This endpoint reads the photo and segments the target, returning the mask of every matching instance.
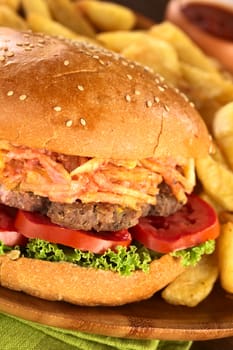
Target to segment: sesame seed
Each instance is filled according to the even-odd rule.
[[[71,127],[73,123],[73,121],[71,120],[67,120],[66,122],[66,126],[69,127]]]
[[[40,44],[45,44],[45,40],[43,39],[39,39],[38,42]]]
[[[158,85],[159,84],[161,83],[161,80],[158,78],[156,78],[155,81]]]
[[[10,51],[6,53],[7,58],[8,57],[10,57],[14,56],[14,53]]]
[[[33,50],[29,47],[25,47],[24,50],[26,51],[30,51]]]
[[[150,100],[146,101],[146,106],[149,108],[151,108],[153,104],[154,103]]]
[[[170,111],[170,108],[166,105],[164,105],[164,109],[168,112]]]
[[[7,96],[13,96],[14,92],[11,90],[7,92]]]
[[[0,61],[5,61],[5,56],[0,55],[2,56],[0,56]]]
[[[24,45],[21,43],[16,43],[16,46],[22,47]]]
[[[131,102],[131,97],[128,93],[125,97],[125,98],[127,102]]]
[[[134,79],[132,77],[132,75],[128,74],[127,74],[127,78],[130,80]]]
[[[128,66],[128,62],[123,60],[122,63],[122,65],[127,66]]]
[[[157,103],[161,102],[160,101],[159,97],[154,97],[154,101]]]
[[[82,126],[86,126],[87,123],[85,119],[84,118],[80,118],[80,123]]]
[[[95,59],[99,59],[100,57],[97,55],[96,55],[91,56]]]
[[[187,102],[189,101],[188,97],[182,92],[180,92],[181,97]]]
[[[138,96],[142,93],[138,90],[135,90],[135,95],[139,95]]]
[[[24,94],[22,95],[20,95],[19,98],[22,102],[23,101],[28,97]]]
[[[158,89],[162,92],[166,91],[165,90],[162,86],[158,86]]]
[[[30,44],[30,42],[28,41],[26,42],[24,42],[24,46],[29,46]]]
[[[77,87],[80,91],[84,91],[84,89],[83,85],[78,85]]]
[[[105,62],[103,60],[99,59],[99,63],[102,65],[105,65]]]
[[[135,65],[134,64],[130,64],[129,67],[133,69],[134,67],[135,69]]]
[[[64,63],[65,66],[68,66],[70,64],[69,60],[65,60]]]
[[[40,43],[38,43],[37,46],[43,48],[44,48],[44,45]]]
[[[191,107],[195,108],[195,104],[192,102],[189,103]]]
[[[56,112],[59,112],[63,109],[59,106],[56,106],[53,108]]]

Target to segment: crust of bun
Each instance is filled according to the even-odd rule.
[[[108,306],[122,305],[128,303],[134,302],[149,298],[156,292],[164,287],[172,281],[185,270],[178,259],[176,259],[167,254],[156,260],[151,263],[149,273],[145,273],[141,271],[135,271],[129,276],[123,276],[113,272],[81,267],[70,263],[62,262],[51,262],[34,259],[24,258],[20,258],[17,260],[12,260],[6,255],[0,257],[0,284],[4,287],[29,294],[43,299],[65,301],[79,305],[93,306],[97,305]]]
[[[209,148],[209,139],[207,130],[199,115],[183,95],[165,84],[162,78],[153,74],[145,67],[129,61],[117,54],[96,46],[25,32],[20,32],[7,28],[0,28],[0,47],[7,46],[7,53],[0,62],[0,111],[0,138],[21,145],[37,148],[43,148],[60,153],[83,156],[122,159],[140,159],[155,156],[169,156],[198,157],[206,154]]]
[[[178,26],[188,34],[192,40],[194,40],[200,47],[204,51],[210,56],[214,57],[228,70],[233,74],[233,42],[222,39],[214,36],[200,29],[189,21],[181,12],[181,8],[185,3],[194,2],[194,0],[185,0],[181,1],[173,0],[169,2],[166,11],[166,18]],[[217,6],[222,7],[232,11],[232,5],[227,5],[227,3],[223,3],[215,0],[206,0],[204,1]],[[195,3],[199,1],[201,0],[195,0]]]

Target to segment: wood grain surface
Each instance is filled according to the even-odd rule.
[[[0,311],[14,315],[29,320],[53,326],[105,335],[129,338],[160,339],[172,340],[176,339],[181,340],[202,340],[215,339],[233,336],[233,300],[223,292],[221,288],[217,286],[209,297],[195,308],[190,308],[170,305],[164,302],[158,294],[148,300],[141,302],[118,307],[81,307],[62,302],[51,302],[26,295],[22,293],[0,288]]]

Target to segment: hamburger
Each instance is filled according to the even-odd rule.
[[[0,104],[1,108],[0,149],[0,241],[0,262],[1,268],[0,285],[49,300],[61,300],[80,305],[119,305],[148,298],[168,284],[184,271],[185,267],[203,254],[213,252],[214,240],[219,232],[216,214],[210,206],[192,193],[195,185],[195,159],[206,155],[210,148],[210,139],[205,125],[193,106],[182,93],[166,84],[163,78],[146,67],[100,47],[59,38],[0,28]]]

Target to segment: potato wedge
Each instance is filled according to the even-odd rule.
[[[169,303],[175,305],[183,305],[193,307],[197,305],[207,297],[212,290],[215,283],[218,277],[218,264],[216,254],[203,256],[199,263],[196,266],[188,268],[162,291],[162,297]]]
[[[181,78],[181,74],[179,62],[177,54],[173,47],[168,43],[162,40],[151,37],[147,35],[142,37],[135,40],[135,42],[131,44],[122,51],[122,54],[132,60],[137,61],[148,67],[153,68],[154,72],[158,73],[164,77],[168,82],[176,86]]]
[[[104,32],[97,34],[97,38],[100,43],[104,46],[109,49],[120,53],[130,45],[135,43],[136,40],[146,40],[147,36],[146,32],[138,30],[139,31],[124,31],[120,31]]]
[[[214,118],[213,123],[213,128],[212,128],[215,139],[226,158],[232,170],[233,170],[233,102],[229,102],[231,103],[227,104],[218,110]]]
[[[82,36],[79,35],[73,32],[58,22],[57,22],[34,13],[31,13],[27,19],[28,24],[30,29],[34,32],[41,32],[50,35],[61,36],[65,38],[74,39],[81,41],[92,42],[92,39]]]
[[[126,7],[112,2],[103,1],[87,0],[77,1],[77,6],[94,25],[97,28],[101,31],[129,30],[133,28],[136,22],[136,17],[133,11]]]
[[[34,1],[28,0],[22,0],[22,4],[24,12],[27,18],[31,13],[35,13],[42,16],[49,18],[51,18],[51,14],[48,7],[46,0],[38,0]]]
[[[227,292],[232,293],[233,293],[233,242],[233,222],[226,222],[228,223],[222,225],[221,233],[219,239],[218,238],[217,249],[219,258],[220,276],[220,281],[221,285]]]
[[[0,26],[9,27],[20,30],[24,30],[28,28],[27,24],[22,17],[21,17],[12,9],[6,5],[0,5]]]
[[[0,0],[0,5],[6,5],[11,8],[15,11],[17,11],[18,10],[20,6],[21,0]]]
[[[217,161],[211,156],[209,156],[196,160],[196,168],[198,177],[203,186],[205,192],[219,205],[226,210],[233,211],[233,172],[224,164]]]
[[[95,38],[95,31],[93,27],[90,22],[86,20],[79,10],[75,5],[75,4],[68,0],[46,0],[53,16],[55,20],[72,31],[78,34],[85,36]]]
[[[159,38],[168,42],[175,48],[181,61],[188,64],[198,68],[207,72],[216,72],[217,68],[215,63],[205,54],[201,50],[183,31],[173,24],[165,21],[160,24],[152,26],[148,33],[154,37]]]

